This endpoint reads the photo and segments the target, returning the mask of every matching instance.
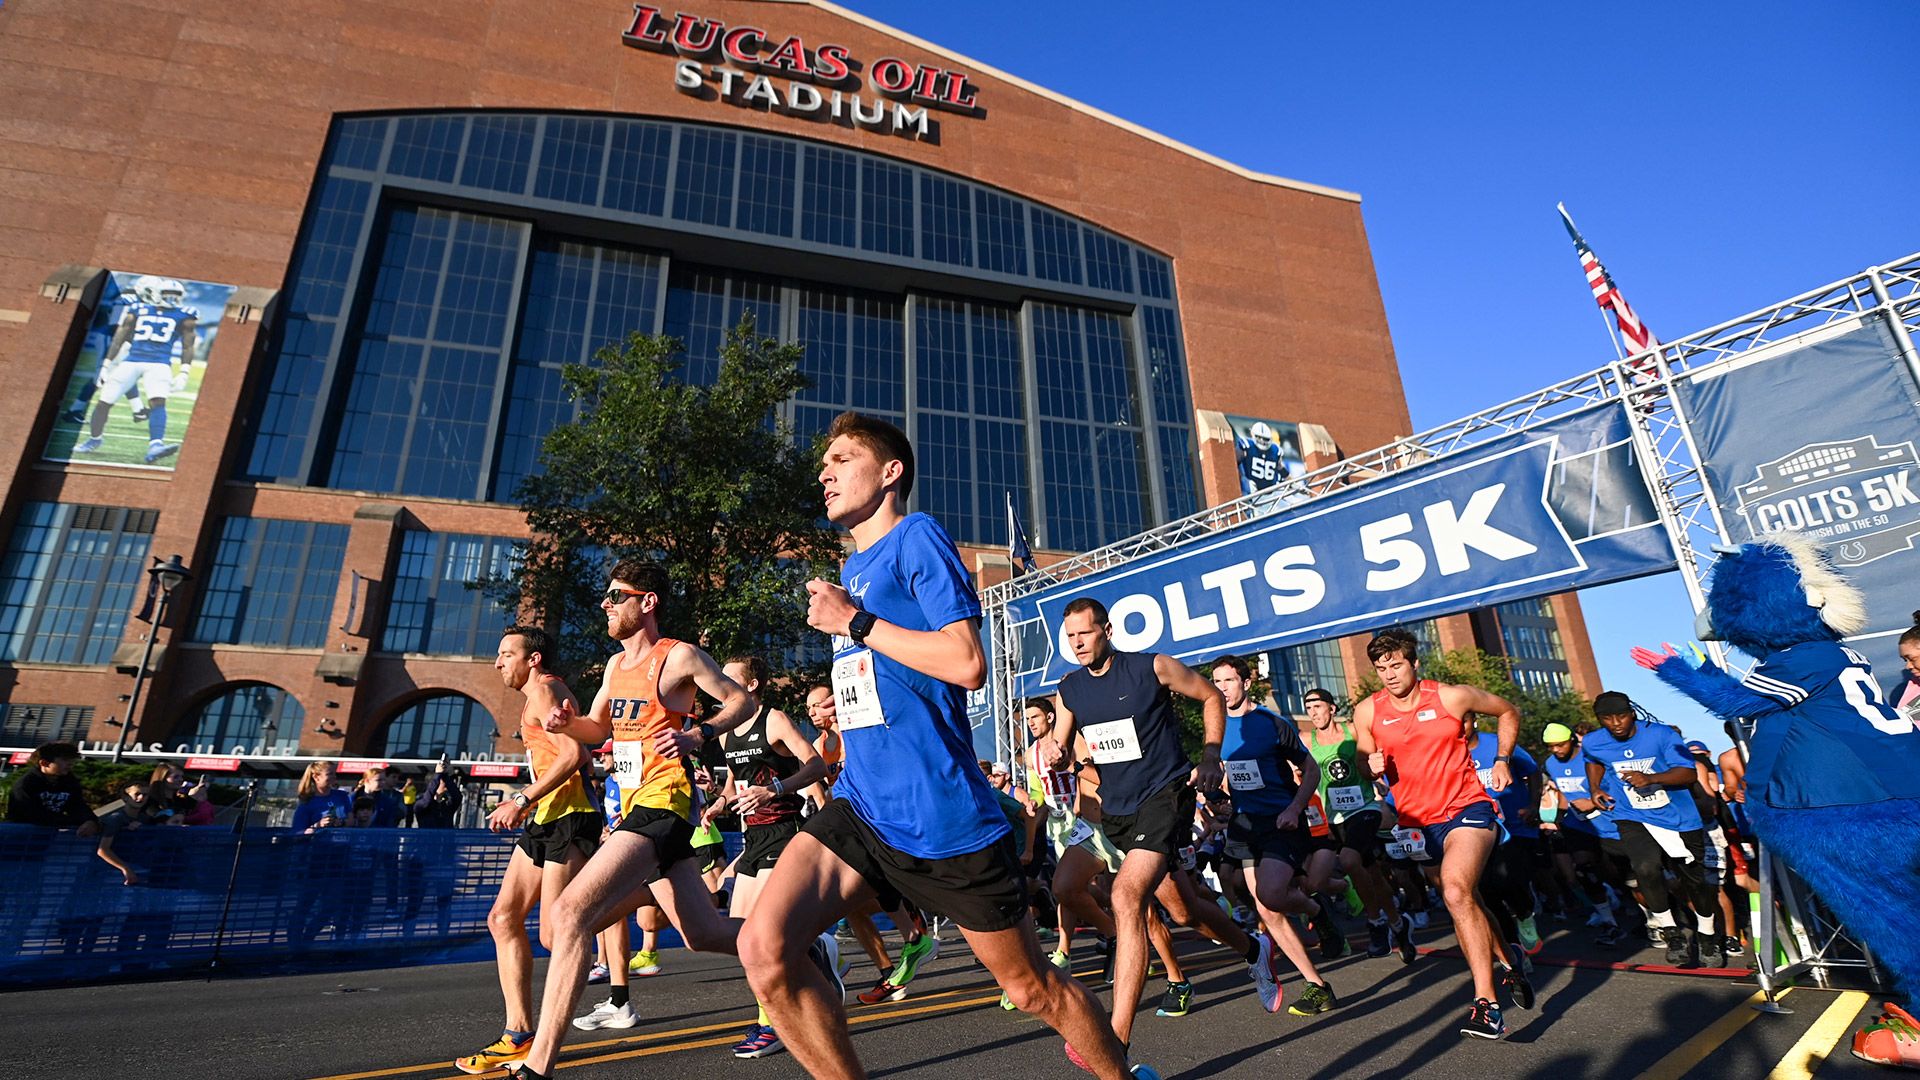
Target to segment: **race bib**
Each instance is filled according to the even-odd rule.
[[[1309,827],[1315,829],[1323,828],[1326,824],[1324,816],[1318,803],[1314,801],[1308,803],[1304,811],[1304,818]]]
[[[1658,787],[1647,790],[1638,789],[1625,781],[1625,776],[1630,773],[1650,774],[1656,771],[1654,761],[1645,759],[1614,762],[1614,770],[1622,779],[1622,787],[1632,808],[1643,810],[1653,810],[1668,806],[1670,802],[1669,792],[1664,788]]]
[[[643,776],[645,745],[641,740],[614,741],[613,754],[613,772],[622,790],[637,789]]]
[[[1142,754],[1133,717],[1126,717],[1121,719],[1087,726],[1083,730],[1083,734],[1089,745],[1092,759],[1096,764],[1112,764],[1139,760]]]
[[[1234,791],[1250,791],[1264,789],[1265,785],[1259,762],[1253,759],[1226,760],[1222,762],[1229,787]]]
[[[1093,827],[1083,820],[1076,818],[1064,841],[1064,846],[1073,847],[1090,839],[1093,834]]]
[[[1492,771],[1492,767],[1477,770],[1477,774],[1483,788],[1491,789]]]
[[[1366,805],[1366,796],[1363,788],[1356,785],[1329,787],[1327,793],[1329,803],[1334,813],[1343,814],[1359,811]]]
[[[843,731],[885,725],[885,718],[877,686],[874,658],[870,650],[860,650],[835,659],[832,669],[832,683],[836,706],[836,726]]]
[[[1394,841],[1388,845],[1390,853],[1396,846],[1401,853],[1398,857],[1410,860],[1417,860],[1426,858],[1426,837],[1423,830],[1400,827],[1395,827],[1392,831]]]

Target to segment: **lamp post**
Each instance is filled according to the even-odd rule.
[[[179,554],[175,554],[162,561],[156,557],[154,565],[146,571],[157,585],[160,595],[158,607],[148,631],[140,665],[136,671],[134,685],[127,708],[126,720],[121,726],[112,759],[117,765],[120,761],[129,730],[134,726],[143,686],[149,670],[157,630],[164,622],[171,593],[182,583],[193,578]]]

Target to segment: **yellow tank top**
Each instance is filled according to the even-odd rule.
[[[541,798],[533,809],[533,821],[544,824],[578,812],[598,812],[590,797],[584,777],[577,771],[560,786]],[[554,736],[536,723],[523,723],[521,730],[535,781],[545,777],[553,767],[558,756],[557,740],[570,737],[565,735]],[[553,674],[540,673],[535,676],[546,683],[557,683],[559,691],[566,692],[565,683]]]
[[[614,754],[613,770],[619,784],[623,816],[637,807],[663,809],[691,820],[693,785],[686,760],[665,758],[653,751],[653,743],[659,732],[683,730],[690,714],[670,710],[659,702],[660,677],[669,653],[681,642],[663,638],[655,644],[636,668],[622,670],[619,657],[610,661],[607,683]]]

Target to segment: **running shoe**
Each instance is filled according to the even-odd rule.
[[[1379,921],[1368,923],[1368,942],[1367,953],[1369,957],[1378,958],[1387,956],[1392,950],[1390,923],[1383,916]]]
[[[1853,1056],[1874,1063],[1920,1070],[1920,1026],[1912,1016],[1890,1001],[1884,1006],[1884,1010],[1874,1021],[1855,1033],[1851,1049]]]
[[[100,449],[103,443],[103,438],[97,437],[90,437],[75,445],[74,451],[78,453],[91,453]]]
[[[1664,927],[1656,931],[1666,951],[1666,961],[1669,966],[1682,966],[1688,964],[1690,951],[1686,933],[1677,927]]]
[[[1708,969],[1721,969],[1727,967],[1727,961],[1723,951],[1723,938],[1715,934],[1702,935],[1696,932],[1693,936],[1693,943],[1699,966]]]
[[[659,952],[655,950],[646,950],[635,953],[629,962],[628,969],[630,974],[644,976],[653,976],[661,973],[662,968],[659,962]]]
[[[1071,971],[1071,957],[1067,954],[1056,949],[1048,957],[1050,963],[1055,967],[1064,971]]]
[[[587,1014],[576,1018],[572,1022],[574,1028],[585,1031],[612,1028],[627,1029],[637,1025],[640,1019],[631,1002],[616,1007],[609,998]]]
[[[1345,890],[1343,897],[1347,913],[1350,917],[1359,918],[1365,910],[1365,903],[1350,880]]]
[[[1295,1000],[1288,1008],[1289,1013],[1296,1016],[1310,1016],[1331,1011],[1338,1002],[1328,982],[1316,983],[1310,981],[1305,983],[1298,993]]]
[[[1497,1004],[1481,997],[1475,1001],[1466,1020],[1462,1024],[1459,1030],[1461,1035],[1490,1040],[1498,1040],[1505,1037],[1506,1029],[1500,1008]]]
[[[1722,951],[1728,958],[1740,958],[1746,956],[1746,948],[1739,937],[1729,935],[1724,938]]]
[[[531,1048],[532,1036],[521,1042],[517,1043],[504,1034],[492,1044],[475,1054],[455,1060],[453,1066],[465,1074],[482,1074],[524,1061]]]
[[[844,969],[840,967],[838,943],[832,933],[822,933],[809,948],[808,956],[826,977],[833,990],[835,999],[844,1006],[845,1000]]]
[[[1595,943],[1604,947],[1610,947],[1618,945],[1624,933],[1616,923],[1605,923],[1595,935]]]
[[[1414,918],[1402,912],[1397,924],[1394,944],[1398,951],[1403,964],[1412,964],[1417,957],[1417,950],[1414,940],[1414,930],[1418,924]]]
[[[772,1027],[755,1024],[748,1032],[746,1037],[731,1049],[735,1058],[752,1059],[764,1057],[779,1053],[785,1048]]]
[[[1648,925],[1645,929],[1651,946],[1656,947],[1660,947],[1667,943],[1661,929]]]
[[[1330,910],[1326,904],[1322,902],[1319,912],[1311,919],[1311,925],[1319,940],[1319,948],[1322,958],[1331,960],[1340,958],[1348,953],[1351,947],[1335,923]]]
[[[552,1074],[539,1074],[523,1063],[518,1063],[508,1066],[507,1074],[508,1080],[552,1080]]]
[[[1507,955],[1507,963],[1501,971],[1502,982],[1515,1006],[1524,1010],[1531,1010],[1535,1003],[1535,992],[1524,967],[1526,961],[1525,954],[1516,943],[1509,943],[1505,948]]]
[[[1258,996],[1264,1009],[1269,1013],[1277,1013],[1282,1006],[1283,992],[1279,982],[1278,962],[1279,955],[1268,935],[1263,932],[1254,936],[1258,949],[1256,959],[1248,965],[1248,973],[1255,983]]]
[[[1004,990],[999,998],[999,1007],[1004,1011],[1015,1011],[1016,1007]]]
[[[605,963],[598,963],[591,968],[587,979],[587,984],[607,983],[610,979],[610,969]]]
[[[1530,956],[1538,953],[1543,946],[1543,942],[1533,917],[1515,920],[1518,932],[1519,944],[1524,952]]]
[[[1161,1004],[1155,1014],[1161,1017],[1181,1017],[1187,1015],[1190,1009],[1193,995],[1192,985],[1190,981],[1175,983],[1169,981]]]
[[[861,1004],[874,1005],[890,1001],[898,1001],[904,999],[907,993],[906,987],[894,984],[891,980],[892,969],[882,975],[871,989],[859,993],[856,998]]]
[[[937,956],[938,940],[931,933],[923,933],[918,938],[904,946],[894,968],[893,978],[897,986],[906,987],[915,978],[920,964]]]
[[[1161,1075],[1156,1070],[1149,1066],[1142,1064],[1130,1066],[1129,1076],[1137,1080],[1162,1080]]]

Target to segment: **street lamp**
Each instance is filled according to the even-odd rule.
[[[112,758],[115,764],[120,762],[129,730],[134,726],[144,682],[149,670],[157,630],[164,622],[170,597],[175,589],[193,576],[184,564],[180,555],[175,554],[162,561],[155,557],[155,565],[148,568],[147,572],[158,588],[160,595],[158,607],[148,631],[140,665],[135,674],[135,681],[127,709],[127,721],[122,724]]]

